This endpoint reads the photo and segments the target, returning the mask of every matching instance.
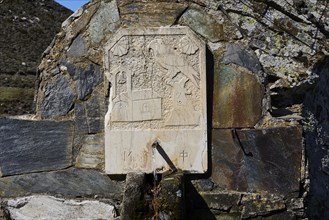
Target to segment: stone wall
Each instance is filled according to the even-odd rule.
[[[65,198],[94,199],[113,206],[117,213],[125,220],[133,215],[148,219],[156,214],[164,219],[174,219],[175,214],[180,213],[178,218],[195,219],[285,219],[326,218],[328,161],[326,124],[327,120],[326,100],[327,46],[328,28],[327,7],[326,2],[316,1],[209,1],[205,0],[185,1],[171,1],[95,0],[77,11],[63,23],[61,32],[57,35],[52,46],[45,52],[39,68],[39,87],[37,97],[37,112],[33,120],[3,119],[0,129],[8,134],[0,141],[17,149],[18,155],[8,149],[3,151],[0,183],[5,215],[15,216],[14,210],[21,210],[19,202],[7,198],[43,194]],[[188,26],[207,46],[206,63],[207,69],[208,141],[208,171],[204,174],[185,174],[184,178],[172,178],[170,174],[162,174],[162,181],[150,180],[152,189],[147,187],[148,178],[128,176],[125,191],[120,176],[104,176],[104,127],[105,115],[108,110],[109,94],[111,86],[104,73],[103,46],[119,29],[126,28],[142,29],[163,26]],[[34,127],[38,127],[39,147],[33,144]],[[175,211],[163,197],[178,203]],[[130,200],[138,202],[139,206],[127,211],[128,204],[136,204]],[[32,197],[22,199],[31,203],[36,200]],[[58,202],[58,198],[49,197],[47,201]],[[132,184],[133,180],[145,186],[141,187]],[[60,144],[53,144],[52,140],[62,140]],[[17,142],[22,135],[25,140]],[[121,213],[119,206],[123,198]],[[153,201],[161,201],[162,206]]]

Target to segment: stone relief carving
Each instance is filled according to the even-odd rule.
[[[180,46],[182,53],[184,53],[190,55],[195,54],[198,50],[199,48],[194,44],[193,43],[189,38],[185,36],[180,39]]]
[[[105,121],[105,130],[106,134],[105,147],[106,158],[105,164],[107,173],[125,173],[131,171],[151,172],[154,168],[165,170],[172,169],[169,164],[175,164],[176,168],[193,172],[203,172],[207,169],[206,110],[205,75],[205,45],[187,28],[154,28],[141,31],[135,30],[121,30],[111,39],[106,43],[104,56],[106,76],[112,85],[110,95],[109,108]],[[160,143],[162,155],[159,150],[154,156],[153,142]],[[157,161],[151,161],[153,157],[157,157]]]

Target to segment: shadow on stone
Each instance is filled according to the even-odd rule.
[[[186,219],[195,220],[199,219],[208,220],[216,220],[215,216],[211,211],[206,202],[192,183],[191,180],[186,180],[185,184],[185,188],[186,208]]]
[[[306,149],[306,153],[308,160],[309,168],[310,188],[308,196],[308,215],[310,219],[329,219],[329,205],[328,201],[329,197],[328,185],[329,179],[329,139],[328,135],[329,131],[329,126],[328,122],[329,118],[329,110],[328,106],[329,90],[328,84],[329,78],[329,57],[326,57],[317,64],[313,70],[313,72],[319,76],[318,80],[313,89],[306,93],[306,97],[304,101],[303,117],[305,118],[304,125],[304,132]]]
[[[212,129],[213,125],[212,125],[213,105],[213,99],[214,69],[214,57],[211,51],[207,48],[206,51],[206,70],[207,78],[206,76],[207,84],[207,117],[208,121],[207,122],[208,128],[208,168],[207,172],[203,175],[201,175],[205,178],[206,178],[210,177],[212,172],[212,162],[211,158],[212,152],[211,141],[209,141],[210,140],[212,140]]]

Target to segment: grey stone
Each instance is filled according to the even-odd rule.
[[[58,75],[55,79],[54,81],[48,83],[46,87],[45,96],[45,98],[43,102],[42,107],[41,113],[43,117],[60,116],[66,115],[70,110],[73,104],[74,100],[75,97],[73,92],[64,76],[60,75]]]
[[[253,192],[266,192],[281,195],[286,195],[290,193],[298,192],[300,188],[300,183],[303,145],[302,140],[302,131],[300,127],[279,127],[281,128],[263,129],[248,129],[235,131],[227,129],[214,129],[212,133],[212,179],[216,185],[223,189]]]
[[[239,46],[235,44],[229,42],[226,46],[226,51],[225,51],[222,63],[227,64],[233,63],[237,65],[241,66],[251,71],[252,72],[257,73],[261,71],[262,69],[261,65],[257,57],[253,51],[248,51],[243,49]]]
[[[77,130],[78,133],[85,133],[85,134],[89,133],[89,123],[88,125],[86,114],[85,107],[84,103],[77,102],[74,107],[75,115],[75,126]]]
[[[66,66],[67,71],[72,79],[75,80],[77,80],[79,75],[79,71],[78,70],[75,66],[75,65],[63,59],[61,61],[60,59],[60,64],[64,66],[65,68]]]
[[[171,220],[172,219],[169,215],[164,212],[160,211],[158,215],[159,220]]]
[[[168,218],[173,219],[184,219],[185,197],[185,192],[184,185],[185,181],[183,172],[176,172],[165,175],[163,175],[158,187],[155,188],[154,194],[156,195],[154,199],[154,203],[158,206],[156,211],[162,211],[164,219]]]
[[[207,204],[210,209],[226,211],[229,211],[230,209],[238,204],[240,199],[241,199],[241,194],[237,193],[218,192],[214,191],[215,192],[204,192],[202,193],[202,197]],[[202,206],[197,206],[194,208],[202,208]]]
[[[192,182],[195,187],[200,191],[211,191],[214,187],[214,183],[209,179],[201,179],[199,180],[193,180]]]
[[[102,76],[101,78],[100,67],[97,65],[92,65],[94,64],[90,65],[89,64],[89,68],[85,70],[80,70],[79,68],[79,73],[78,78],[76,83],[77,85],[78,94],[78,98],[81,100],[85,100],[86,97],[91,94],[94,88],[102,82]]]
[[[145,181],[146,181],[144,173],[128,173],[126,177],[126,185],[125,187],[123,199],[121,207],[120,218],[122,220],[128,220],[132,219],[137,216],[137,212],[140,211],[144,203],[145,206],[145,201],[143,201],[143,196],[146,190],[145,185],[146,187]]]
[[[55,195],[67,197],[92,197],[97,196],[121,200],[123,189],[123,183],[118,181],[113,181],[108,177],[94,170],[89,170],[69,168],[70,169],[53,172],[35,173],[16,176],[5,177],[0,179],[0,197],[18,197],[27,196],[33,194],[42,194]]]
[[[241,214],[242,219],[246,219],[255,217],[263,215],[270,216],[275,214],[281,212],[285,211],[286,207],[283,197],[279,197],[269,194],[265,196],[264,196],[257,194],[245,194],[241,199],[240,203],[244,207]],[[273,218],[268,218],[271,219],[282,219],[280,218],[275,218],[273,215]],[[294,219],[292,218],[281,218],[284,219]],[[289,214],[288,212],[284,214]]]
[[[84,139],[82,146],[76,160],[76,167],[83,168],[100,168],[103,166],[104,162],[104,135],[102,132],[101,134],[97,134],[87,135]]]
[[[87,31],[89,32],[92,43],[97,44],[103,39],[103,37],[110,33],[112,33],[119,27],[120,23],[120,17],[118,9],[115,0],[113,0],[107,3],[105,2],[102,2],[98,10],[94,15],[91,20],[89,24],[89,27]]]
[[[63,23],[62,27],[66,34],[66,39],[72,39],[75,37],[85,29],[93,15],[94,15],[100,4],[100,3],[101,2],[98,1],[87,4],[84,8],[81,8],[78,10],[73,14]]]
[[[94,92],[93,94],[87,101],[83,102],[77,102],[75,105],[75,120],[77,131],[84,134],[91,133],[95,133],[102,132],[104,129],[104,123],[102,119],[101,121],[102,115],[102,106],[99,93],[98,92]]]
[[[11,119],[0,119],[0,169],[3,176],[20,174],[41,171],[55,170],[65,168],[72,164],[73,127],[71,122],[63,121],[59,122],[53,121],[34,121]]]
[[[82,57],[86,55],[87,53],[88,52],[86,43],[84,39],[81,35],[80,35],[75,38],[67,52],[67,55],[73,57]]]
[[[90,95],[94,88],[99,85],[102,81],[103,80],[101,76],[100,67],[97,65],[92,65],[94,64],[90,65],[88,69],[85,70],[80,72],[79,78],[77,81],[78,97],[80,100],[84,100],[88,95]]]
[[[92,64],[91,64],[85,69],[77,67],[73,64],[64,60],[61,60],[60,63],[66,67],[67,71],[76,84],[78,94],[78,98],[81,100],[85,100],[92,92],[94,88],[100,84],[103,80],[102,75],[100,71],[100,67],[98,65]]]
[[[200,9],[201,10],[199,10],[195,8],[190,8],[184,13],[179,21],[180,24],[189,26],[190,28],[202,36],[206,38],[212,42],[216,42],[222,40],[224,40],[224,31],[223,24],[219,24],[212,16],[205,11]]]
[[[61,199],[50,196],[40,195],[33,196],[13,199],[8,200],[6,209],[12,219],[28,220],[35,219],[54,219],[58,220],[77,219],[101,219],[114,220],[116,216],[115,209],[113,205],[107,204],[103,202],[96,201],[90,200],[84,200],[80,201],[76,200],[69,200]]]
[[[120,1],[122,0],[118,1],[121,19],[123,25],[128,26],[136,25],[140,25],[144,27],[153,27],[173,25],[177,20],[177,19],[184,11],[189,6],[185,3],[171,2],[161,2],[157,1],[151,2],[126,1]]]
[[[57,67],[56,67],[50,71],[51,75],[54,76],[60,73],[60,69]]]

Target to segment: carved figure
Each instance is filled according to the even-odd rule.
[[[199,48],[194,44],[191,41],[187,36],[183,36],[185,37],[181,38],[179,43],[181,51],[186,54],[189,55],[195,54],[198,50]]]
[[[120,56],[120,57],[127,54],[129,49],[129,47],[128,40],[125,38],[121,38],[123,39],[120,39],[114,47],[113,46],[112,53],[116,56]]]
[[[181,78],[178,82],[170,83],[170,84],[173,88],[173,105],[168,118],[165,123],[167,125],[197,125],[199,122],[199,116],[195,110],[194,112],[194,108],[190,101],[187,99],[186,94],[191,94],[186,90],[185,86],[186,80],[182,79]]]
[[[197,80],[200,80],[199,75],[190,64],[186,61],[182,55],[169,47],[165,45],[162,39],[155,39],[151,41],[147,47],[149,51],[153,57],[156,63],[160,65],[162,67],[168,70],[169,75],[172,79],[180,72],[186,76],[198,89],[199,87]]]

